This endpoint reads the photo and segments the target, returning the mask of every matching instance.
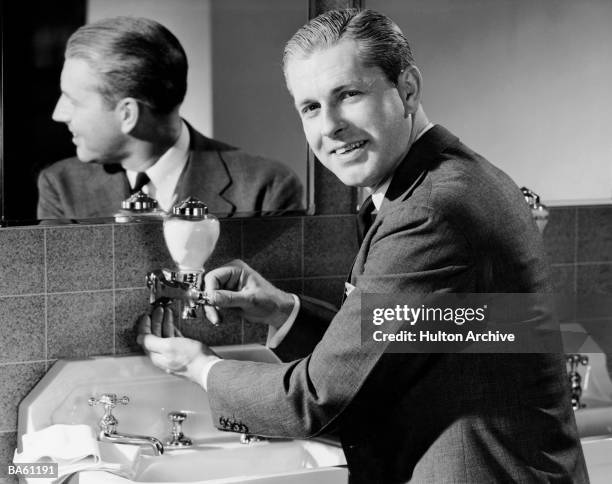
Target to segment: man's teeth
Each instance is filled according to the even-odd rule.
[[[336,150],[337,155],[338,154],[343,154],[347,152],[357,148],[360,147],[365,144],[365,141],[359,141],[344,146]]]

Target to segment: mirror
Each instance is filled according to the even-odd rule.
[[[299,178],[304,189],[302,206],[308,207],[309,170],[307,160],[307,148],[300,122],[284,84],[281,68],[282,49],[286,41],[308,18],[308,3],[304,0],[223,0],[65,0],[60,3],[35,0],[26,2],[5,2],[3,6],[3,146],[3,219],[11,224],[36,218],[37,191],[36,180],[41,169],[59,160],[76,155],[72,137],[65,124],[53,122],[51,115],[60,93],[59,82],[65,44],[68,38],[79,26],[102,18],[123,15],[141,16],[157,20],[177,36],[187,54],[189,69],[187,94],[180,115],[203,135],[239,148],[245,152],[280,161],[291,168]]]
[[[612,2],[601,0],[572,1],[568,0],[525,2],[517,0],[433,0],[415,3],[401,0],[366,0],[366,6],[386,14],[396,21],[411,43],[424,80],[423,106],[432,121],[445,125],[468,145],[508,173],[519,186],[528,186],[541,196],[543,202],[549,205],[566,205],[612,203],[612,118],[610,114],[612,91],[609,86],[612,75]]]

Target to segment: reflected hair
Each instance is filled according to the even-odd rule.
[[[155,113],[167,114],[183,102],[186,93],[188,64],[185,52],[179,41],[166,27],[151,19],[132,17],[115,17],[101,20],[81,27],[68,39],[65,55],[66,59],[73,58],[85,60],[99,76],[99,91],[109,106],[114,107],[118,101],[126,97],[132,97],[151,107]]]
[[[304,59],[316,51],[331,47],[343,39],[355,40],[359,44],[359,56],[366,67],[379,67],[391,83],[396,84],[400,73],[408,67],[414,65],[414,60],[410,46],[399,27],[388,17],[373,10],[344,9],[329,11],[318,16],[299,29],[287,43],[284,49],[283,60],[283,72],[287,81],[287,65],[293,59]]]

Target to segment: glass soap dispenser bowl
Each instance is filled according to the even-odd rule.
[[[192,196],[173,207],[172,213],[165,218],[163,224],[164,239],[170,254],[176,266],[175,270],[163,269],[158,269],[147,274],[147,286],[150,291],[150,303],[154,304],[171,300],[180,300],[183,304],[182,318],[197,318],[197,308],[209,303],[204,288],[204,265],[212,253],[217,243],[220,231],[219,219],[209,213],[205,204]]]

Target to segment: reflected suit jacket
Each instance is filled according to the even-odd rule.
[[[302,185],[294,173],[282,163],[243,152],[221,142],[205,137],[188,125],[190,135],[189,158],[176,186],[177,202],[192,196],[204,202],[212,213],[223,216],[230,216],[237,212],[249,215],[264,212],[282,212],[302,209]],[[83,163],[74,157],[57,162],[41,171],[38,181],[39,196],[37,214],[38,219],[74,219],[111,217],[119,211],[121,204],[130,194],[130,187],[126,174],[118,165],[106,166],[95,163]]]
[[[303,296],[299,316],[276,352],[286,362],[278,365],[229,361],[215,363],[208,376],[208,393],[216,426],[227,429],[227,421],[236,422],[252,434],[309,438],[332,430],[339,434],[348,464],[351,483],[468,483],[535,482],[586,483],[588,478],[571,407],[564,358],[555,354],[388,354],[381,343],[360,340],[360,294],[365,293],[410,294],[441,292],[472,293],[548,292],[548,275],[541,238],[519,189],[509,177],[465,146],[443,127],[436,125],[419,138],[395,172],[381,208],[360,247],[349,278],[354,287],[337,313]]]

